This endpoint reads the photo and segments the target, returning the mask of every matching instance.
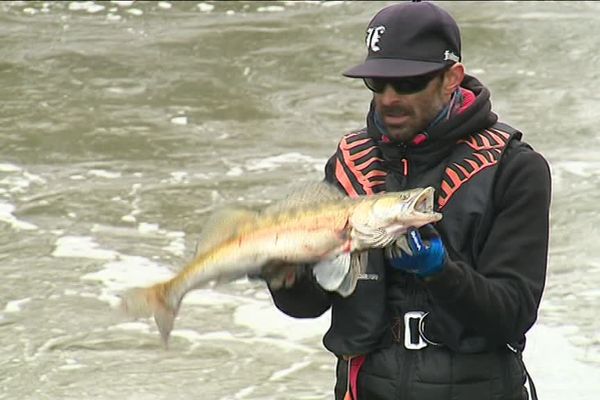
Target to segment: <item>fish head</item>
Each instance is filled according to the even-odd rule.
[[[392,192],[367,198],[356,208],[350,219],[353,230],[353,239],[357,248],[372,247],[383,247],[405,233],[410,228],[418,228],[430,223],[436,222],[442,219],[442,214],[434,211],[434,190],[431,186],[399,192]]]
[[[431,186],[426,188],[419,188],[397,193],[390,193],[375,201],[372,207],[372,222],[378,224],[390,234],[400,234],[405,233],[408,228],[418,228],[424,225],[441,220],[442,214],[434,211],[434,190]]]

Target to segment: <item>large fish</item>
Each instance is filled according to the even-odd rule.
[[[384,247],[403,235],[409,227],[418,227],[440,220],[442,216],[433,210],[433,188],[422,188],[406,191],[351,198],[345,196],[330,185],[320,183],[309,187],[261,211],[233,209],[217,213],[210,218],[203,230],[196,258],[170,280],[145,288],[133,288],[122,295],[121,308],[132,317],[154,317],[163,341],[166,345],[182,300],[189,291],[200,287],[211,281],[227,281],[258,273],[265,267],[314,264],[313,272],[318,282],[326,289],[347,296],[353,292],[357,281],[365,273],[367,249]]]

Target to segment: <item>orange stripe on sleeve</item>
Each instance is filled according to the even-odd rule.
[[[355,166],[361,170],[361,171],[367,168],[372,164],[375,162],[380,162],[384,161],[380,158],[378,157],[371,157],[364,161],[364,162],[359,164],[355,164]]]
[[[336,160],[336,166],[335,170],[336,178],[342,186],[346,192],[349,197],[358,197],[358,194],[354,188],[351,182],[339,160]]]
[[[458,175],[452,168],[448,167],[446,170],[446,175],[451,179],[452,183],[451,187],[453,188],[461,184],[461,179]],[[455,167],[459,164],[454,163],[453,167]]]
[[[506,132],[496,129],[488,129],[488,132],[492,132],[499,135],[504,138],[503,142],[505,142],[510,138],[510,134]]]
[[[351,149],[361,145],[368,142],[371,139],[366,138],[364,139],[362,139],[351,142],[345,141],[344,144],[348,149]]]
[[[372,149],[370,148],[368,148],[364,150],[352,155],[349,155],[349,159],[352,161],[356,161],[356,160],[361,158],[368,154]]]

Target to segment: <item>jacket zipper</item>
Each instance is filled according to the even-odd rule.
[[[408,160],[406,158],[402,158],[403,169],[403,173],[404,177],[408,177]]]
[[[401,169],[402,177],[400,184],[401,188],[401,190],[405,190],[408,184],[409,164],[408,158],[406,156],[407,151],[407,147],[404,143],[401,146],[401,156],[400,160],[401,166],[400,164]]]

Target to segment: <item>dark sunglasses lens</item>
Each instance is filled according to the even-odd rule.
[[[420,77],[418,78],[412,78],[393,81],[392,80],[391,84],[395,91],[400,94],[407,94],[419,92],[425,88],[432,77]]]
[[[363,79],[366,86],[372,91],[376,93],[382,93],[388,84],[399,94],[410,94],[418,92],[424,89],[427,85],[436,75],[426,75],[424,76],[407,78],[397,79],[388,79],[366,78]]]
[[[387,81],[381,79],[367,78],[363,78],[363,80],[367,88],[373,92],[377,93],[381,93],[384,91],[386,84],[387,86]]]

